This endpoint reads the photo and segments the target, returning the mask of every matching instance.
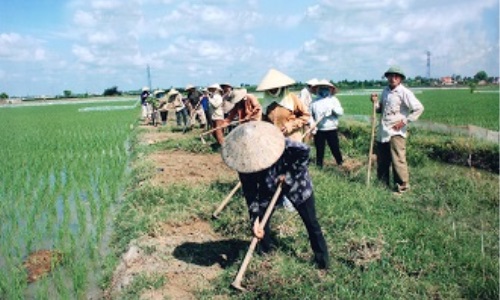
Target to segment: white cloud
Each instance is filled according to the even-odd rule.
[[[29,36],[25,36],[15,33],[2,33],[0,36],[0,60],[25,61],[38,61],[46,59],[46,50],[42,46],[42,41],[36,38]]]
[[[0,62],[8,62],[14,66],[20,62],[41,62],[36,66],[48,77],[70,83],[74,80],[76,87],[64,87],[75,91],[89,86],[100,89],[115,85],[126,89],[144,85],[146,66],[150,64],[154,85],[181,86],[190,83],[200,85],[221,81],[258,83],[269,67],[276,67],[300,81],[315,77],[337,80],[378,78],[390,64],[400,64],[410,76],[425,75],[426,51],[432,51],[432,75],[458,74],[469,77],[484,67],[488,74],[498,75],[498,22],[487,24],[484,19],[486,11],[498,8],[498,0],[483,0],[472,5],[466,0],[445,0],[441,1],[421,0],[323,0],[266,2],[255,0],[196,0],[184,1],[162,0],[71,0],[67,6],[69,24],[61,24],[59,28],[67,28],[65,32],[34,34],[0,33]],[[70,75],[67,70],[79,73],[78,79]]]

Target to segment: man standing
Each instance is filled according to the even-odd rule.
[[[201,98],[202,94],[197,90],[195,86],[188,84],[185,89],[186,90],[190,109],[189,112],[191,125],[190,123],[191,128],[194,126],[193,122],[196,117],[198,117],[200,125],[200,128],[205,128],[207,120],[206,119],[205,113],[201,104]]]
[[[224,141],[224,135],[222,126],[224,125],[223,99],[222,96],[222,89],[219,84],[213,84],[207,87],[209,93],[209,102],[213,112],[211,117],[212,121],[212,126],[214,129],[217,128],[213,133],[213,135],[217,141],[216,148],[220,147]]]
[[[424,107],[411,91],[401,83],[406,78],[403,70],[396,66],[392,66],[384,74],[388,81],[388,86],[383,89],[380,101],[377,94],[373,93],[370,98],[374,104],[377,112],[381,114],[377,137],[377,178],[390,186],[390,169],[392,164],[393,180],[396,186],[396,193],[401,194],[409,190],[409,173],[406,158],[406,146],[407,126],[409,122],[416,121],[424,111]]]

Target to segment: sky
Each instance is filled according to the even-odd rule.
[[[139,90],[151,82],[152,88],[184,87],[189,84],[204,86],[216,83],[243,84],[258,84],[270,68],[275,68],[299,82],[304,82],[312,78],[327,79],[334,81],[379,79],[392,64],[400,66],[408,77],[427,76],[427,52],[430,52],[430,74],[432,78],[455,75],[472,78],[478,71],[484,71],[490,76],[499,76],[499,0],[318,0],[216,0],[194,1],[150,0],[1,0],[0,5],[0,93],[4,92],[11,96],[60,95],[66,89],[74,93],[103,93],[105,89],[116,86],[121,91]]]

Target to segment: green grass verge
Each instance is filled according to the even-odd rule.
[[[455,299],[495,299],[499,298],[498,229],[499,190],[497,173],[437,161],[444,155],[433,155],[437,150],[429,150],[430,146],[443,152],[454,153],[463,148],[477,157],[483,149],[498,161],[498,150],[487,144],[456,142],[458,146],[450,147],[447,138],[431,135],[414,130],[408,141],[408,149],[412,186],[411,192],[398,198],[373,178],[370,188],[365,185],[366,166],[355,172],[346,173],[331,165],[319,170],[311,165],[318,214],[331,254],[331,270],[325,275],[318,274],[311,262],[311,252],[306,234],[299,218],[283,210],[278,210],[271,219],[279,249],[270,256],[254,256],[243,281],[249,292],[241,294],[229,288],[242,260],[233,261],[213,284],[213,289],[198,292],[198,297],[209,299],[223,295],[236,299],[356,299],[360,298],[383,299],[432,299],[436,298]],[[122,253],[130,240],[152,229],[156,221],[180,221],[195,216],[208,219],[213,209],[234,185],[230,182],[216,182],[195,187],[171,186],[162,189],[142,186],[129,193],[116,219],[116,254]],[[211,221],[216,231],[237,243],[250,240],[246,208],[241,194],[237,194],[217,221]],[[345,156],[365,162],[369,144],[369,129],[361,124],[343,124],[341,146]],[[189,138],[173,141],[154,146],[156,150],[180,149],[195,151]],[[147,178],[149,172],[154,172],[153,166],[141,166],[133,173],[136,178]],[[371,256],[362,252],[371,249]],[[243,259],[245,249],[238,254]],[[485,163],[492,168],[493,163]]]

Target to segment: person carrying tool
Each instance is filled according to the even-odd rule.
[[[335,97],[336,91],[336,87],[326,79],[318,81],[315,85],[315,89],[317,92],[317,97],[311,104],[311,113],[313,121],[318,123],[313,131],[314,138],[314,142],[316,149],[316,164],[319,168],[323,168],[323,163],[325,151],[325,142],[327,143],[336,161],[337,165],[342,166],[343,160],[339,145],[338,130],[338,118],[344,114],[344,111],[339,100]]]
[[[380,122],[377,135],[377,178],[389,186],[390,186],[390,167],[392,166],[394,184],[396,185],[396,189],[395,194],[400,195],[409,190],[409,175],[406,157],[406,146],[407,126],[409,122],[416,121],[424,111],[424,107],[411,91],[401,83],[405,78],[405,74],[401,68],[396,66],[391,66],[384,74],[388,81],[388,86],[383,89],[380,101],[377,93],[372,93],[370,99],[375,105],[376,112],[381,113]]]
[[[290,199],[302,220],[308,233],[310,244],[314,253],[314,261],[319,269],[329,269],[329,256],[326,242],[316,215],[315,200],[312,183],[308,170],[309,155],[310,149],[306,144],[285,138],[279,129],[270,123],[261,121],[251,121],[238,126],[227,136],[222,148],[222,158],[227,165],[238,172],[249,213],[253,235],[260,239],[260,248],[262,253],[269,253],[273,248],[269,220],[264,226],[264,230],[260,229],[259,222],[262,218],[276,189],[281,181],[282,191],[281,196],[285,196]]]
[[[171,103],[175,110],[176,114],[176,120],[177,126],[182,126],[181,122],[182,123],[186,126],[188,121],[187,110],[182,98],[182,96],[179,91],[173,88],[167,93],[168,101],[170,103]]]
[[[188,84],[185,89],[187,93],[188,102],[189,102],[190,127],[194,127],[194,121],[197,117],[199,121],[199,128],[205,128],[207,122],[205,114],[203,108],[201,104],[201,99],[202,95],[200,91],[198,91],[194,85]]]
[[[284,135],[295,141],[302,141],[302,131],[304,126],[309,123],[310,114],[307,108],[294,93],[288,91],[288,87],[296,82],[295,80],[280,72],[274,69],[270,69],[257,87],[257,91],[264,91],[264,98],[262,106],[265,111],[263,120],[269,121],[279,128]]]
[[[209,93],[209,102],[213,112],[211,117],[212,121],[212,128],[219,128],[213,131],[213,135],[218,143],[213,146],[219,147],[223,144],[224,140],[223,128],[222,127],[224,124],[223,101],[222,96],[222,88],[217,84],[213,84],[207,87]]]
[[[257,98],[252,94],[247,93],[247,89],[237,89],[232,92],[233,94],[231,100],[233,107],[228,113],[224,121],[224,125],[231,123],[236,117],[238,121],[242,123],[249,121],[260,121],[262,118],[262,108]]]

